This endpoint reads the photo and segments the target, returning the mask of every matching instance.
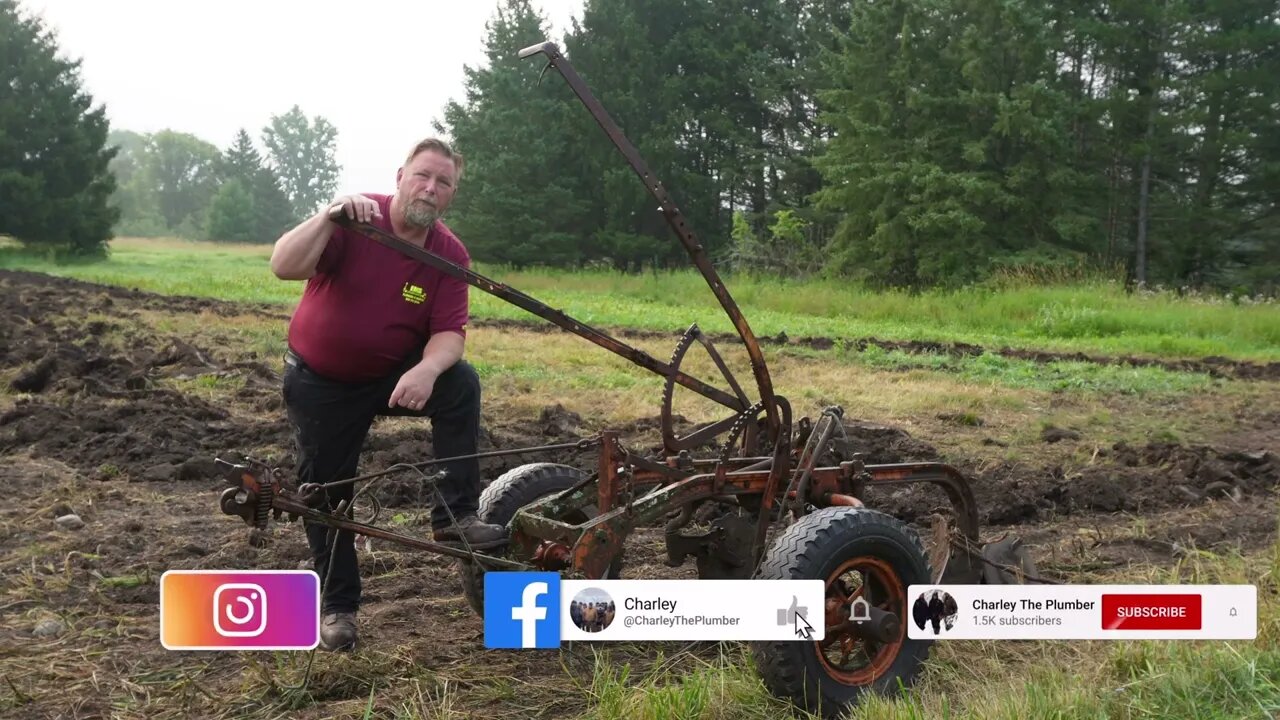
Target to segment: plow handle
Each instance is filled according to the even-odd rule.
[[[550,56],[557,52],[559,48],[553,43],[548,41],[527,47],[519,51],[518,56],[521,59],[525,59],[539,53],[544,53]]]

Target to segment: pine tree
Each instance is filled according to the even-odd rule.
[[[255,210],[252,198],[240,178],[232,177],[222,182],[210,205],[207,226],[207,238],[217,241],[242,242],[251,242],[262,239],[257,236],[255,225]]]
[[[116,151],[107,145],[108,124],[103,107],[92,108],[92,97],[84,91],[79,75],[79,62],[60,58],[56,39],[40,20],[22,15],[15,0],[0,0],[0,101],[0,209],[0,234],[12,235],[24,243],[44,245],[78,255],[103,255],[120,211],[108,203],[116,184],[108,166]]]
[[[273,170],[265,165],[246,130],[242,128],[237,134],[233,145],[224,152],[220,165],[223,182],[215,201],[216,208],[211,208],[209,235],[212,240],[234,240],[246,242],[273,242],[296,221],[291,204],[280,187]],[[226,206],[233,199],[246,203],[246,208],[232,210]]]
[[[827,185],[817,194],[821,208],[846,214],[834,240],[834,270],[853,273],[873,283],[895,285],[955,284],[980,278],[996,258],[1057,255],[1065,233],[1078,220],[1078,208],[1061,207],[1055,199],[1085,181],[1063,164],[1069,152],[1068,102],[1056,88],[1041,8],[1026,2],[991,4],[974,0],[894,0],[881,4],[861,4],[854,7],[851,30],[828,76],[841,84],[822,96],[830,111],[824,117],[835,135],[816,162]]]
[[[563,266],[583,263],[591,229],[585,218],[586,176],[581,172],[571,113],[583,111],[563,82],[554,77],[538,85],[541,64],[517,56],[519,49],[547,40],[545,21],[534,12],[528,0],[505,0],[487,26],[486,64],[479,68],[466,67],[466,99],[449,103],[437,130],[451,136],[454,147],[466,157],[466,166],[447,220],[477,260],[522,266],[536,264]]]

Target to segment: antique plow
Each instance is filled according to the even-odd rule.
[[[736,378],[711,339],[693,324],[679,339],[670,359],[665,362],[516,290],[335,211],[330,220],[519,307],[665,378],[661,409],[662,452],[648,456],[626,448],[613,430],[572,443],[480,453],[476,458],[543,452],[595,452],[595,473],[552,461],[521,465],[489,483],[481,497],[480,519],[508,525],[511,538],[504,552],[482,554],[351,520],[349,504],[326,513],[320,485],[295,487],[261,461],[218,462],[230,486],[221,496],[221,509],[251,524],[253,542],[262,540],[270,517],[309,520],[457,558],[465,595],[476,612],[483,613],[483,572],[487,569],[542,569],[588,578],[618,577],[626,540],[635,529],[663,524],[669,566],[679,566],[694,557],[700,578],[822,578],[828,583],[825,640],[753,645],[766,684],[779,695],[824,714],[839,712],[869,689],[890,689],[915,677],[929,643],[907,639],[908,585],[940,582],[995,583],[1038,581],[1031,559],[1016,540],[980,544],[977,508],[967,478],[944,463],[873,464],[848,449],[840,407],[825,407],[816,421],[794,418],[789,401],[775,393],[759,341],[668,192],[553,42],[521,50],[522,59],[540,55],[562,76],[642,182],[729,317],[748,354],[755,387],[754,399]],[[868,490],[923,483],[938,487],[951,506],[933,514],[927,544],[903,521],[867,507]],[[677,384],[725,407],[726,416],[682,436],[676,432],[672,402]],[[723,384],[708,383],[681,369],[695,343],[707,352]],[[337,482],[367,481],[400,470],[421,470],[454,458],[440,458]],[[857,597],[869,602],[869,617],[851,617],[851,605]],[[707,529],[689,534],[693,524]]]

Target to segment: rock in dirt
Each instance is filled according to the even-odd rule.
[[[57,363],[53,356],[47,356],[33,366],[21,372],[10,383],[11,388],[19,392],[38,393],[44,390],[52,376]]]
[[[1229,461],[1239,461],[1251,464],[1260,464],[1267,461],[1272,453],[1265,451],[1236,451],[1230,452],[1222,456],[1223,459]]]
[[[181,552],[187,555],[201,557],[206,555],[210,552],[207,548],[197,543],[192,542],[186,544],[182,547]]]
[[[1230,497],[1238,500],[1240,493],[1238,489],[1233,483],[1225,481],[1215,481],[1206,485],[1204,489],[1204,494],[1208,497]]]
[[[177,468],[176,476],[179,481],[199,480],[214,477],[217,473],[217,467],[213,459],[207,458],[192,458],[185,461]]]
[[[60,620],[54,619],[46,619],[39,622],[33,630],[33,634],[37,637],[46,638],[59,636],[66,630],[65,626]]]
[[[553,406],[544,407],[541,412],[539,422],[544,436],[559,438],[576,434],[582,422],[582,416],[565,408],[558,403]]]
[[[1077,431],[1052,426],[1048,426],[1043,429],[1041,436],[1042,440],[1047,443],[1055,443],[1064,440],[1079,440],[1082,436]]]
[[[141,480],[152,482],[165,482],[174,479],[177,469],[173,464],[166,463],[162,463],[153,466],[144,471],[141,476]]]
[[[67,514],[56,518],[54,522],[61,528],[69,530],[76,530],[84,527],[85,523],[77,514]]]

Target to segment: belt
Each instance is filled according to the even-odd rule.
[[[287,348],[284,358],[284,362],[300,370],[305,370],[309,368],[297,353],[290,348]]]

